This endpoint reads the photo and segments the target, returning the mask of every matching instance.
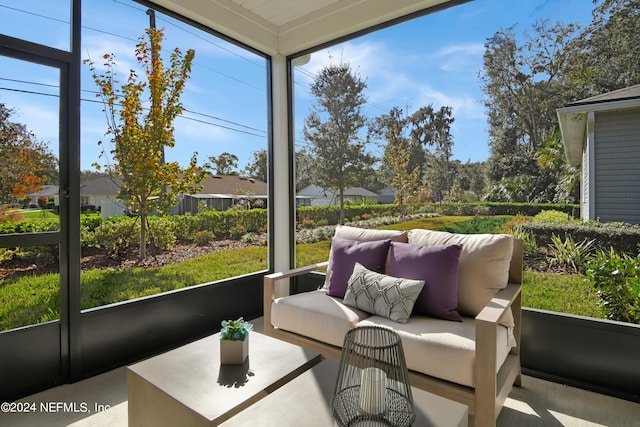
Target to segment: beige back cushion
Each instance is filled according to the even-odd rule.
[[[364,242],[390,239],[391,241],[406,243],[408,242],[408,236],[407,231],[387,230],[380,230],[366,229],[355,227],[341,225],[337,225],[334,236],[343,239]],[[330,276],[330,267],[328,267],[326,272],[325,287],[328,287],[328,279]],[[328,265],[332,265],[330,261]]]
[[[459,234],[419,229],[409,230],[408,237],[409,243],[426,246],[456,244],[463,245],[459,261],[458,302],[458,310],[461,314],[474,317],[484,308],[500,289],[505,288],[508,282],[509,270],[513,249],[513,237],[505,234]],[[503,319],[505,326],[513,326],[513,320],[511,316],[506,316],[510,319]]]

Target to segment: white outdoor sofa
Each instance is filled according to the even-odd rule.
[[[339,359],[345,333],[353,327],[369,325],[379,325],[391,328],[401,336],[412,385],[467,405],[477,426],[493,426],[505,400],[513,385],[520,385],[521,377],[520,354],[521,287],[522,281],[522,242],[507,235],[490,234],[469,235],[417,230],[405,232],[363,229],[338,226],[336,232],[337,238],[362,242],[390,239],[424,247],[454,244],[461,245],[458,267],[458,308],[462,321],[453,321],[411,313],[407,323],[399,323],[382,316],[366,312],[345,304],[343,299],[327,295],[325,288],[288,296],[288,281],[278,282],[328,267],[332,260],[309,266],[266,275],[264,279],[264,326],[265,334],[317,351],[329,358]]]

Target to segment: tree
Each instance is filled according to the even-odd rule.
[[[311,86],[311,93],[316,97],[317,103],[305,121],[303,130],[307,146],[308,153],[314,161],[314,166],[311,170],[311,181],[322,188],[335,190],[339,196],[340,210],[340,223],[344,224],[344,189],[359,183],[368,167],[375,163],[375,157],[366,152],[366,142],[360,135],[360,131],[364,128],[366,120],[361,110],[366,100],[363,94],[366,84],[360,77],[352,72],[349,64],[327,65],[319,72]]]
[[[485,43],[484,65],[481,75],[484,91],[487,96],[485,103],[489,122],[490,154],[487,164],[489,177],[495,187],[492,198],[507,193],[527,198],[519,201],[549,201],[553,199],[555,186],[554,175],[540,168],[535,159],[535,152],[559,129],[555,110],[577,96],[576,90],[564,77],[569,68],[573,40],[579,29],[574,25],[556,24],[552,27],[544,20],[534,24],[532,33],[525,32],[522,43],[518,43],[513,27],[498,32]],[[530,185],[526,188],[514,189],[512,185]],[[502,185],[498,184],[505,179],[509,179]],[[510,192],[505,192],[504,188],[510,188]]]
[[[39,190],[47,180],[48,176],[57,174],[50,171],[51,167],[57,169],[57,163],[54,156],[48,149],[48,144],[42,141],[38,141],[33,133],[27,130],[25,125],[9,121],[13,111],[0,102],[0,204],[11,204],[25,197],[27,193]]]
[[[410,119],[412,126],[411,136],[414,141],[424,147],[433,147],[433,152],[427,153],[423,175],[424,183],[428,185],[432,194],[436,195],[438,201],[443,200],[445,195],[450,196],[453,177],[450,165],[452,154],[453,140],[451,136],[451,126],[454,121],[451,107],[443,106],[438,110],[434,110],[432,104],[419,109],[413,113]]]
[[[410,122],[399,107],[393,107],[388,114],[375,119],[374,123],[370,130],[373,135],[384,140],[384,153],[379,173],[381,181],[394,189],[394,202],[398,204],[402,212],[404,208],[404,204],[414,201],[421,188],[420,178],[421,164],[412,161],[416,157],[413,155],[415,146],[407,134]],[[421,146],[417,146],[420,152],[420,158],[423,158]]]
[[[118,88],[113,55],[104,54],[106,73],[97,75],[95,64],[89,60],[85,61],[91,69],[94,81],[100,90],[98,96],[103,102],[108,125],[106,135],[110,138],[112,165],[104,148],[100,156],[107,162],[104,166],[114,179],[122,183],[118,197],[127,202],[132,213],[140,218],[140,258],[146,257],[146,232],[148,216],[156,212],[166,214],[171,207],[177,205],[177,194],[194,193],[202,189],[197,185],[205,178],[205,171],[197,166],[197,153],[193,154],[188,166],[184,169],[176,162],[165,162],[165,148],[175,146],[173,119],[183,111],[180,97],[190,73],[195,52],[189,49],[184,56],[177,47],[171,54],[169,67],[165,67],[161,55],[163,30],[146,29],[146,37],[140,38],[135,51],[138,63],[144,70],[147,82],[139,80],[135,70],[131,70],[127,82]],[[142,96],[148,95],[149,110],[143,107]],[[103,167],[96,163],[95,167],[99,170]],[[100,140],[99,145],[105,147]]]
[[[574,86],[578,88],[582,98],[603,93],[630,86],[640,83],[640,71],[638,55],[638,46],[640,46],[640,0],[594,0],[595,7],[592,13],[593,17],[592,22],[577,38],[572,46],[570,68],[566,76]]]
[[[546,141],[544,145],[537,150],[535,157],[541,169],[548,171],[556,177],[556,187],[555,196],[552,201],[556,203],[578,203],[580,183],[580,170],[567,162],[566,159],[560,131],[557,131],[551,138]]]
[[[238,167],[239,158],[235,155],[227,152],[223,152],[218,156],[210,156],[209,159],[212,165],[212,167],[217,175],[236,175],[239,173],[234,170]]]
[[[304,148],[295,152],[295,170],[296,188],[296,192],[306,187],[312,183],[311,179],[312,171],[315,165],[315,163],[313,159],[307,151]]]
[[[267,182],[268,171],[267,166],[268,166],[267,151],[266,149],[260,149],[252,152],[252,158],[243,171],[243,174],[249,177],[265,182]]]

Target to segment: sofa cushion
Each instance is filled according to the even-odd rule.
[[[336,297],[343,298],[345,294],[348,280],[353,272],[354,267],[357,262],[369,269],[380,273],[384,272],[390,240],[382,240],[366,242],[361,242],[334,237],[332,240],[330,261],[329,262],[327,294]]]
[[[362,242],[381,240],[388,240],[407,243],[408,239],[408,235],[407,231],[387,230],[363,229],[365,228],[354,227],[341,225],[337,225],[335,231],[334,237]],[[331,253],[329,259],[329,265],[327,268],[324,288],[328,287],[329,278],[331,270]]]
[[[459,384],[475,388],[475,320],[468,317],[463,317],[461,322],[453,322],[426,316],[412,315],[409,321],[404,324],[397,323],[380,316],[372,316],[358,323],[356,327],[377,325],[391,328],[400,335],[408,369]],[[501,367],[510,351],[510,347],[507,342],[507,328],[498,325],[496,351],[497,351],[496,372]]]
[[[342,239],[359,241],[363,242],[367,241],[384,240],[388,239],[394,241],[408,243],[408,235],[407,231],[387,230],[366,229],[357,227],[338,225],[336,228],[334,236]]]
[[[379,315],[401,323],[406,323],[411,315],[415,302],[425,283],[423,280],[415,280],[393,277],[368,270],[359,263],[356,263],[353,273],[349,279],[343,303],[366,312]]]
[[[409,243],[426,246],[460,244],[462,248],[459,261],[458,278],[458,302],[457,309],[460,314],[475,317],[486,306],[499,290],[505,288],[508,282],[509,270],[513,247],[513,237],[505,234],[459,234],[419,229],[409,230]],[[512,316],[508,322],[512,327],[513,321]]]
[[[458,262],[462,246],[457,244],[451,245],[424,246],[413,244],[392,242],[388,254],[386,274],[392,276],[419,280],[423,280],[425,284],[414,307],[414,313],[434,316],[445,320],[462,321],[457,309],[458,287]]]
[[[273,326],[311,338],[329,344],[340,347],[343,345],[346,332],[354,327],[360,321],[367,318],[370,314],[344,304],[340,299],[327,296],[323,289],[302,293],[275,299],[272,304],[271,321]]]

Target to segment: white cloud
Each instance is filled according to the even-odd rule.
[[[477,70],[482,66],[482,57],[484,53],[484,45],[480,43],[467,43],[469,44],[449,45],[444,47],[436,52],[432,57],[438,60],[440,69],[449,72],[461,72],[465,73],[470,71]]]

